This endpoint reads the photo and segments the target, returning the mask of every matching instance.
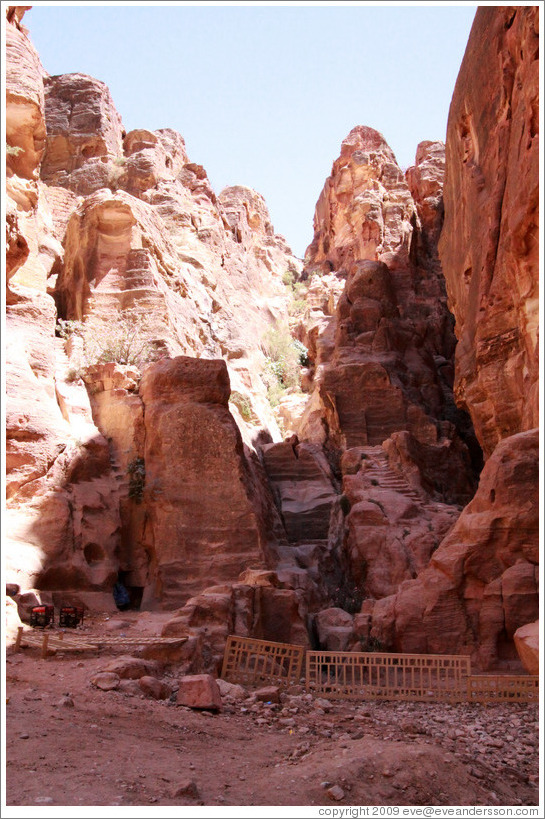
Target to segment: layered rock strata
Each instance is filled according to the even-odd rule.
[[[458,403],[467,407],[486,457],[503,438],[538,426],[538,189],[539,185],[538,52],[538,7],[510,7],[478,9],[451,103],[448,121],[445,198],[445,223],[440,242],[440,252],[448,290],[450,308],[455,316],[457,337],[455,390]]]
[[[535,620],[538,612],[538,437],[537,429],[538,281],[537,211],[538,205],[538,41],[536,8],[503,7],[478,9],[451,104],[448,123],[445,194],[445,221],[439,246],[457,336],[455,392],[457,401],[468,410],[487,460],[477,494],[434,555],[428,569],[414,581],[403,586],[396,596],[377,602],[373,619],[374,635],[405,651],[465,651],[484,669],[517,662],[513,639],[518,629]]]
[[[346,573],[341,580],[336,599],[342,607],[356,613],[363,601],[379,600],[396,592],[400,585],[418,576],[458,517],[460,510],[473,496],[480,452],[467,417],[455,407],[452,389],[455,340],[437,248],[443,218],[442,201],[444,145],[427,141],[419,146],[415,164],[404,177],[382,135],[367,127],[356,127],[346,138],[316,207],[314,240],[307,251],[304,275],[310,277],[305,328],[310,364],[305,384],[311,395],[296,428],[301,439],[322,444],[331,455],[341,450],[340,474],[345,508],[344,552]],[[352,629],[345,640],[355,639]]]
[[[8,559],[9,577],[23,589],[36,586],[55,602],[73,600],[104,608],[114,605],[111,590],[120,570],[138,605],[177,607],[212,582],[235,581],[245,568],[264,568],[270,561],[297,568],[252,442],[281,437],[261,377],[266,362],[261,340],[270,327],[287,322],[288,295],[281,279],[287,271],[296,276],[301,265],[274,230],[263,198],[251,189],[236,185],[215,196],[202,166],[189,161],[182,136],[169,129],[125,132],[106,85],[81,73],[48,77],[20,21],[25,9],[11,6],[8,12],[8,222],[8,323],[11,338],[7,354],[7,475],[10,543]],[[137,346],[146,353],[125,364],[107,360],[127,321],[138,328]],[[57,316],[69,323],[63,338],[55,336]],[[158,360],[140,381],[145,358]],[[191,399],[188,384],[203,382]]]

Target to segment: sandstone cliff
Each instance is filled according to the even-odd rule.
[[[289,295],[282,277],[297,277],[302,265],[274,230],[263,197],[247,187],[232,187],[215,196],[202,167],[189,161],[182,136],[171,130],[125,132],[106,85],[81,73],[50,77],[44,70],[21,21],[25,8],[8,9],[8,220],[7,473],[9,533],[8,579],[25,590],[34,585],[57,601],[75,599],[97,606],[112,606],[111,588],[120,570],[137,603],[175,607],[212,582],[235,581],[243,570],[278,562],[287,542],[252,441],[281,438],[267,395],[268,361],[263,340],[268,330],[287,328]]]
[[[442,222],[442,191],[445,147],[440,143],[421,143],[415,163],[405,178],[383,136],[369,127],[355,127],[345,140],[316,207],[313,242],[307,251],[303,276],[310,280],[302,336],[308,347],[309,365],[304,384],[311,396],[294,424],[298,437],[323,445],[332,458],[343,451],[339,474],[345,501],[344,555],[346,576],[342,584],[353,608],[364,600],[380,599],[396,592],[401,583],[419,575],[475,490],[480,454],[467,416],[455,407],[452,389],[455,340],[437,248]]]
[[[455,317],[457,338],[455,390],[458,402],[467,407],[484,451],[488,457],[502,438],[538,426],[538,181],[539,177],[538,96],[538,8],[503,7],[478,9],[452,100],[448,123],[444,229],[441,237],[440,252],[448,288],[450,307]]]
[[[242,185],[214,193],[203,167],[189,160],[182,135],[170,129],[125,131],[106,84],[80,73],[48,77],[21,21],[27,7],[7,7],[7,134],[7,581],[57,603],[77,601],[94,608],[113,607],[112,586],[120,576],[130,590],[133,606],[174,611],[164,634],[188,634],[186,670],[217,669],[228,633],[341,649],[382,646],[406,651],[469,652],[482,668],[515,661],[514,632],[537,617],[537,20],[534,7],[483,8],[476,17],[451,106],[447,143],[421,142],[413,165],[404,175],[381,133],[359,125],[346,137],[316,206],[313,238],[303,265],[275,231],[262,196]]]
[[[445,219],[439,246],[450,305],[456,319],[455,395],[459,404],[468,409],[487,460],[477,494],[434,555],[427,571],[375,608],[375,634],[401,650],[469,651],[480,666],[486,668],[516,659],[513,637],[518,628],[534,621],[538,612],[538,433],[538,250],[538,11],[536,7],[479,8],[453,95],[448,121],[445,192]]]

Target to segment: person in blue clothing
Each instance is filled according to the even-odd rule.
[[[118,609],[122,611],[127,610],[130,606],[130,596],[128,591],[121,579],[121,573],[118,573],[118,578],[114,586],[113,591],[114,600]]]

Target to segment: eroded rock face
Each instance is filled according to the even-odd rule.
[[[305,257],[314,268],[320,265],[323,272],[338,270],[354,261],[382,259],[386,257],[400,268],[407,262],[410,251],[415,213],[414,203],[393,153],[380,133],[366,126],[356,126],[342,143],[340,157],[334,162],[331,175],[326,182],[317,204],[314,219],[314,238]]]
[[[535,675],[539,674],[539,649],[540,643],[539,620],[520,627],[519,627],[514,635],[515,646],[525,670],[530,674]]]
[[[445,223],[440,244],[440,253],[448,290],[450,307],[456,319],[457,350],[455,390],[458,402],[468,408],[484,453],[488,457],[502,438],[538,426],[538,124],[538,11],[536,7],[491,7],[478,9],[453,96],[448,119],[445,196]]]
[[[57,227],[64,235],[64,261],[56,267],[55,296],[62,319],[113,323],[120,312],[147,317],[147,338],[157,351],[171,355],[185,354],[227,359],[234,389],[250,407],[246,418],[237,418],[243,431],[248,424],[248,443],[261,427],[281,437],[268,403],[262,374],[266,364],[261,345],[271,326],[287,324],[287,294],[281,278],[288,270],[297,275],[301,266],[281,237],[275,234],[263,197],[242,185],[224,190],[218,198],[211,187],[204,168],[189,161],[182,136],[171,129],[135,130],[124,136],[120,119],[105,86],[82,74],[54,77],[47,88],[48,147],[41,174],[55,193],[55,211],[61,212]],[[66,100],[70,100],[81,113],[67,119]],[[85,108],[82,89],[89,89],[90,109]],[[73,199],[60,201],[60,190]]]
[[[104,83],[86,75],[75,73],[46,78],[45,86],[45,113],[47,124],[47,144],[41,170],[41,178],[49,185],[69,188],[78,194],[88,194],[113,182],[117,171],[113,159],[122,153],[123,126],[108,89]]]
[[[261,376],[265,360],[259,341],[272,323],[286,319],[287,298],[281,275],[301,268],[282,238],[275,235],[263,198],[248,188],[234,187],[216,197],[202,167],[189,161],[182,136],[169,129],[125,131],[105,84],[81,74],[47,77],[21,23],[22,6],[9,13],[8,140],[14,149],[9,155],[8,256],[10,346],[8,360],[8,477],[10,533],[9,579],[24,588],[43,588],[57,601],[75,597],[86,605],[113,606],[111,590],[119,569],[138,600],[144,591],[148,605],[178,605],[214,580],[235,579],[248,564],[264,567],[267,550],[288,545],[253,446],[260,431],[269,440],[280,437]],[[203,385],[203,399],[188,400],[186,378],[180,396],[153,394],[160,378],[147,377],[145,394],[139,392],[140,370],[100,360],[112,330],[128,314],[147,319],[143,340],[156,358],[189,354],[203,357],[201,371],[220,366],[209,359],[224,357],[221,396],[212,396],[210,384]],[[192,461],[195,481],[203,462],[192,448],[208,440],[211,489],[218,511],[231,520],[232,542],[224,567],[205,575],[222,546],[220,527],[208,515],[206,496],[201,490],[202,514],[191,525],[186,498],[187,531],[170,545],[159,540],[174,533],[177,513],[169,511],[170,501],[179,502],[180,486],[168,476],[171,454],[144,421],[145,401],[163,436]],[[56,316],[93,324],[94,361],[78,332],[67,341],[55,337]],[[138,503],[140,466],[151,469],[144,502]],[[174,554],[182,541],[195,558],[195,571]],[[165,482],[169,503],[161,505],[157,480]],[[161,573],[168,562],[182,570],[164,579]],[[198,550],[203,538],[213,550],[206,559]],[[236,414],[248,448],[244,446],[228,407]],[[229,375],[240,400],[230,404]],[[236,408],[246,401],[252,408],[245,419]],[[223,469],[235,480],[233,497]],[[47,146],[38,142],[47,125]],[[288,554],[283,564],[296,565]],[[189,443],[190,428],[197,437]]]
[[[516,630],[536,618],[538,610],[538,528],[537,333],[538,250],[537,245],[538,157],[537,8],[479,8],[455,89],[448,123],[445,192],[445,221],[439,247],[457,334],[455,391],[458,402],[469,410],[487,461],[477,493],[433,557],[429,568],[412,582],[403,586],[396,596],[378,602],[373,612],[373,633],[405,651],[470,651],[476,664],[484,669],[518,660],[513,641]]]
[[[7,176],[15,175],[27,179],[35,179],[45,148],[44,94],[43,79],[46,75],[38,55],[20,22],[24,14],[25,7],[7,7],[8,22],[6,29],[6,131],[7,153]],[[17,13],[10,14],[10,8],[22,10]]]
[[[6,42],[6,239],[7,249],[6,262],[7,284],[6,301],[9,306],[19,300],[11,285],[18,283],[45,290],[46,278],[56,258],[62,251],[51,225],[51,216],[42,196],[42,188],[38,180],[40,163],[44,152],[46,135],[43,82],[46,73],[21,21],[27,7],[7,7]]]
[[[441,142],[424,141],[419,144],[416,151],[415,164],[407,169],[405,176],[415,204],[420,223],[420,229],[417,233],[417,256],[426,258],[428,268],[438,260],[438,243],[443,224],[444,215],[443,188],[445,169],[445,145]]]
[[[238,581],[204,589],[201,593],[189,599],[186,603],[163,628],[163,636],[190,636],[185,645],[184,668],[187,672],[211,671],[218,674],[221,669],[227,637],[231,634],[309,647],[309,638],[307,626],[307,609],[304,592],[280,581],[275,572],[269,582],[252,582],[248,572],[244,572]]]
[[[411,486],[403,472],[395,470],[382,447],[361,447],[347,450],[342,457],[343,480],[342,489],[348,505],[346,542],[352,574],[359,597],[357,601],[361,604],[363,599],[380,599],[396,592],[402,583],[415,577],[427,567],[431,557],[446,534],[458,518],[459,510],[456,506],[432,501],[432,496],[418,484]]]
[[[147,503],[148,517],[145,535],[145,548],[153,557],[155,595],[167,609],[179,605],[212,580],[217,584],[237,577],[243,569],[266,559],[265,536],[252,501],[252,477],[245,459],[240,434],[227,406],[230,390],[227,368],[224,361],[210,361],[179,357],[150,366],[142,379],[140,393],[144,406],[144,455],[147,490],[153,499]]]
[[[414,581],[404,584],[395,596],[378,601],[373,612],[373,634],[384,643],[406,652],[439,653],[470,653],[479,668],[493,668],[499,661],[516,659],[513,637],[517,629],[538,617],[538,560],[539,522],[537,488],[538,464],[538,434],[535,430],[508,437],[499,444],[483,469],[477,493],[432,557],[430,564]]]
[[[455,342],[435,245],[441,223],[442,144],[422,143],[417,154],[417,162],[409,172],[416,200],[383,137],[371,128],[357,127],[343,143],[340,157],[334,164],[316,208],[314,240],[306,254],[307,271],[331,268],[347,283],[330,320],[322,304],[323,320],[318,324],[315,318],[308,335],[314,389],[319,393],[328,436],[338,447],[379,445],[396,431],[407,430],[422,444],[437,444],[443,436],[452,437],[453,431],[440,424],[444,419],[461,428],[451,395],[452,359]],[[316,434],[304,415],[300,433]]]

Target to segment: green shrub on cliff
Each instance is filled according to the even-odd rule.
[[[146,363],[156,358],[157,353],[149,337],[150,331],[149,320],[141,315],[128,311],[120,313],[113,321],[103,321],[93,316],[85,321],[59,319],[57,323],[57,335],[65,339],[78,334],[83,340],[83,366],[88,367],[101,363],[115,362],[120,364],[134,366],[140,369]]]
[[[284,388],[299,387],[301,360],[301,351],[298,344],[291,336],[287,326],[279,326],[270,329],[266,335],[262,345],[270,369]]]
[[[267,388],[268,400],[272,407],[277,406],[286,390],[300,388],[300,367],[308,365],[308,352],[305,346],[291,335],[287,325],[277,325],[267,332],[262,342],[262,349],[265,354],[265,365],[262,376]]]
[[[238,391],[233,390],[229,398],[229,402],[233,403],[238,409],[243,419],[249,422],[252,418],[252,409],[250,399]]]

